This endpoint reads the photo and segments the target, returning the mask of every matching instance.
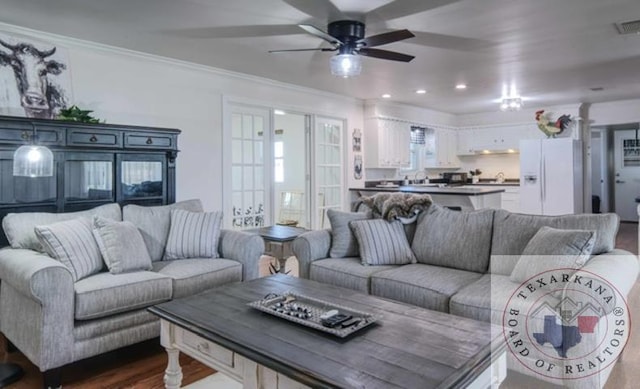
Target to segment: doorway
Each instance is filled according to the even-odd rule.
[[[281,110],[274,110],[273,160],[274,174],[274,222],[278,224],[310,228],[310,215],[308,162],[309,138],[309,128],[310,116]]]
[[[614,209],[622,221],[630,221],[637,222],[638,218],[636,198],[640,198],[640,145],[639,130],[636,123],[633,129],[619,129],[613,132],[613,173]]]

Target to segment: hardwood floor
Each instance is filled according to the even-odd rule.
[[[163,376],[167,361],[166,353],[159,343],[159,339],[152,340],[72,364],[63,368],[62,378],[64,389],[131,388],[163,388]],[[617,364],[604,389],[635,388],[640,379],[640,338],[640,299],[640,283],[637,282],[630,293],[628,303],[633,313],[632,317],[634,325],[631,337],[621,361]],[[18,363],[25,369],[26,375],[18,382],[7,387],[11,389],[42,388],[42,379],[38,369],[19,352],[7,354],[3,343],[0,348],[0,360]],[[184,376],[183,385],[192,383],[214,373],[214,371],[189,357],[181,354],[181,364]],[[615,246],[638,254],[638,223],[621,223]],[[528,388],[537,389],[549,387],[546,383],[510,373],[509,379],[500,388]],[[269,257],[263,257],[260,264],[260,275],[267,275]],[[290,259],[286,266],[297,276],[297,261]]]

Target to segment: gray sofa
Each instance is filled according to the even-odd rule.
[[[0,331],[42,371],[55,382],[59,379],[59,367],[76,361],[159,336],[159,319],[145,310],[149,306],[176,298],[187,296],[224,284],[258,277],[258,261],[264,250],[264,243],[260,236],[222,229],[218,247],[220,258],[185,259],[169,261],[161,260],[170,226],[170,210],[176,208],[202,212],[200,200],[190,200],[166,206],[150,207],[127,205],[122,210],[118,204],[109,204],[86,211],[60,214],[38,213],[9,214],[3,219],[3,228],[12,246],[0,249]],[[67,267],[43,253],[34,232],[34,227],[79,217],[92,217],[98,215],[109,219],[130,221],[138,227],[153,262],[153,270],[113,274],[106,269],[74,283]]]
[[[585,278],[592,274],[602,277],[614,285],[623,296],[627,296],[637,278],[639,270],[638,258],[629,252],[613,248],[620,220],[615,214],[593,215],[570,215],[553,217],[516,214],[503,210],[485,210],[470,212],[451,211],[434,205],[420,215],[415,225],[404,226],[407,237],[418,263],[402,265],[363,266],[360,257],[331,258],[332,230],[318,230],[305,233],[293,241],[293,250],[299,262],[300,276],[324,283],[335,285],[429,309],[501,325],[507,302],[520,285],[510,280],[510,276],[528,242],[542,226],[547,226],[559,229],[588,230],[597,231],[593,256],[579,272]],[[560,382],[569,387],[602,387],[611,371],[611,366],[586,379]],[[547,380],[533,373],[520,363],[508,352],[508,368]],[[557,385],[559,380],[548,379]]]

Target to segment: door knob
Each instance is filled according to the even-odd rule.
[[[619,180],[614,181],[619,184],[625,183],[625,181]]]

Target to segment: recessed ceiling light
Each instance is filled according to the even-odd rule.
[[[383,93],[382,98],[388,99],[391,98],[391,95],[389,94],[384,94]]]
[[[457,84],[455,87],[455,88],[460,90],[468,88],[467,87],[467,85],[465,84]]]
[[[274,112],[275,115],[284,115],[286,114],[285,111],[277,109],[275,109]]]
[[[414,92],[417,94],[426,94],[427,91],[424,89],[419,89]]]

